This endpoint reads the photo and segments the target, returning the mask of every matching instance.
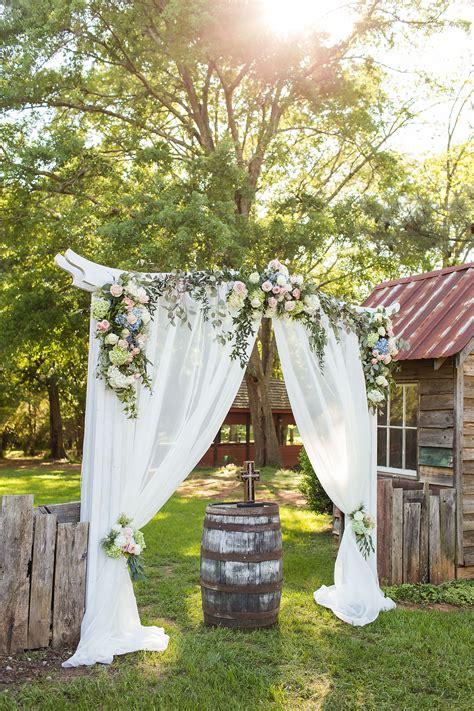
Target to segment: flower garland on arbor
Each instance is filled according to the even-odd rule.
[[[324,350],[327,342],[326,319],[336,335],[343,329],[356,333],[359,341],[369,406],[374,409],[384,402],[393,379],[394,358],[404,343],[395,337],[389,312],[381,306],[374,311],[357,309],[319,291],[316,285],[299,275],[290,275],[287,267],[275,258],[262,272],[254,271],[250,273],[223,270],[215,272],[173,272],[163,275],[137,275],[125,273],[112,283],[106,284],[93,295],[92,316],[98,321],[96,327],[97,337],[101,340],[98,374],[123,403],[125,413],[132,418],[137,417],[136,386],[139,382],[150,388],[145,350],[148,326],[159,300],[173,326],[179,323],[190,326],[186,296],[201,304],[204,318],[212,323],[216,337],[221,343],[232,342],[231,357],[239,359],[244,368],[247,362],[246,346],[248,337],[254,333],[255,322],[260,316],[298,319],[307,329],[311,346],[323,368]],[[232,320],[232,329],[225,325],[229,315]]]

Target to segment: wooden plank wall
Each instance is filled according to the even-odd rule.
[[[474,352],[464,360],[463,366],[464,380],[463,386],[464,390],[464,402],[462,444],[462,499],[463,511],[462,515],[463,535],[463,555],[465,567],[474,566]]]
[[[0,518],[0,598],[2,602],[2,614],[0,618],[0,653],[9,653],[49,646],[59,646],[75,643],[78,639],[84,610],[88,523],[79,523],[79,508],[77,504],[55,505],[53,513],[33,508],[33,496],[3,496]]]
[[[437,583],[454,579],[456,574],[455,555],[456,525],[455,492],[452,488],[441,489],[424,484],[417,489],[412,486],[405,489],[400,481],[381,479],[378,483],[377,559],[378,572],[381,582],[388,584],[423,582]]]
[[[453,449],[454,439],[454,398],[455,380],[454,363],[453,358],[447,358],[436,370],[434,359],[427,360],[401,361],[400,370],[395,376],[396,381],[400,383],[419,383],[419,414],[418,447],[439,447]],[[427,482],[444,486],[454,486],[454,467],[439,467],[420,465],[418,469],[418,477],[420,482]]]

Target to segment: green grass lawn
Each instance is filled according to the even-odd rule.
[[[199,583],[199,547],[206,500],[174,496],[145,529],[147,547],[146,564],[148,580],[135,586],[144,623],[163,625],[172,638],[167,652],[159,654],[143,652],[118,658],[111,667],[98,667],[74,677],[59,669],[53,676],[9,690],[0,697],[0,708],[49,709],[158,709],[166,711],[210,711],[300,709],[332,711],[358,709],[397,710],[472,710],[472,661],[473,623],[471,610],[442,611],[426,609],[400,609],[380,615],[376,622],[364,628],[351,628],[314,603],[312,593],[321,583],[331,584],[335,552],[328,525],[329,519],[299,508],[281,507],[284,542],[284,588],[279,625],[271,630],[247,632],[207,628],[202,625]],[[35,502],[44,503],[78,499],[79,479],[77,472],[61,473],[60,467],[55,471],[0,469],[0,493],[35,493]]]

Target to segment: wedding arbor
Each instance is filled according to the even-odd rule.
[[[119,270],[95,264],[69,250],[55,262],[72,275],[75,287],[95,293],[91,315],[84,452],[82,471],[81,519],[90,523],[86,609],[78,650],[64,666],[112,662],[113,656],[142,649],[162,652],[169,642],[162,628],[142,626],[124,556],[117,560],[106,555],[100,544],[122,512],[140,529],[155,515],[200,460],[221,424],[239,388],[262,316],[272,317],[279,355],[293,412],[307,452],[327,493],[353,524],[346,526],[335,565],[334,585],[315,591],[316,602],[331,609],[341,619],[356,626],[373,622],[381,611],[395,606],[379,589],[370,523],[376,516],[375,416],[371,410],[389,385],[391,356],[396,350],[387,310],[362,310],[329,300],[274,259],[262,274],[255,272],[247,276],[225,273],[128,275]]]

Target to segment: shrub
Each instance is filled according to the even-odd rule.
[[[439,585],[421,583],[411,584],[406,583],[398,585],[384,587],[384,591],[388,596],[396,601],[413,603],[418,604],[427,604],[440,603],[461,606],[474,606],[474,580],[456,580],[446,582]]]
[[[300,485],[300,490],[305,498],[310,509],[316,513],[320,514],[325,513],[332,513],[333,509],[333,503],[326,493],[315,473],[308,456],[304,448],[302,448],[299,457],[299,462],[302,472],[302,479]]]

